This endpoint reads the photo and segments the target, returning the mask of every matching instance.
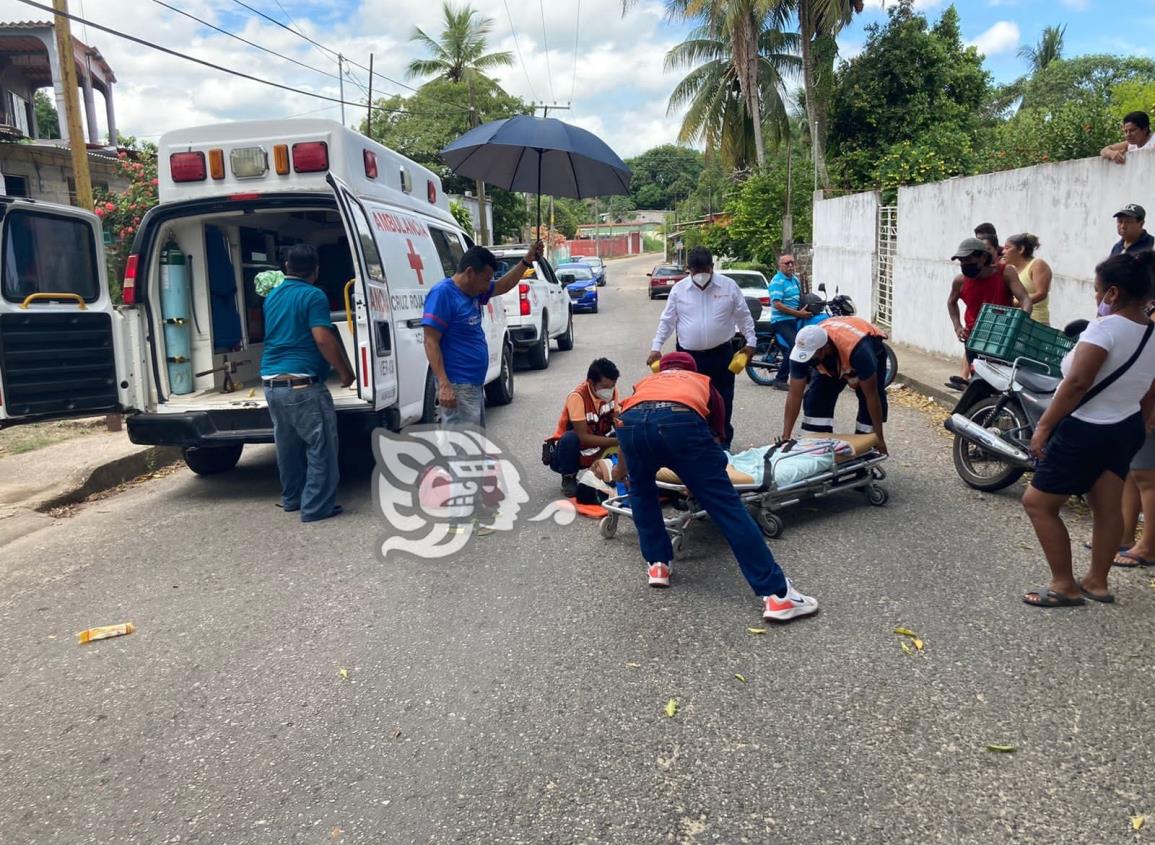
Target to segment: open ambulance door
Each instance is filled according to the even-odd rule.
[[[123,315],[113,306],[108,289],[100,220],[93,214],[77,208],[0,196],[0,427],[21,423],[135,410],[133,360],[128,347],[129,323],[136,315]]]
[[[354,257],[357,276],[346,283],[345,292],[346,318],[353,336],[358,394],[364,401],[371,402],[376,411],[382,411],[396,404],[398,397],[398,379],[394,332],[390,319],[390,298],[384,263],[375,240],[369,217],[363,206],[342,181],[330,173],[328,180],[334,191]]]

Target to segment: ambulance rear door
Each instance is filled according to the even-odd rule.
[[[134,374],[128,361],[137,360],[126,347],[127,321],[136,318],[135,311],[123,316],[114,306],[108,290],[100,220],[93,214],[73,207],[0,196],[0,427],[29,422],[132,411]]]
[[[329,174],[328,181],[333,188],[354,256],[357,276],[346,283],[346,318],[350,321],[356,359],[353,363],[357,378],[358,395],[367,402],[372,402],[375,410],[381,411],[396,404],[398,399],[398,373],[395,329],[392,325],[389,286],[385,263],[382,259],[367,212],[362,204],[339,178]]]

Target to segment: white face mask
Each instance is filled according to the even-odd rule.
[[[698,273],[692,274],[691,278],[694,284],[701,288],[706,286],[710,281],[712,277],[712,273],[708,272]]]
[[[602,388],[594,390],[594,392],[597,397],[603,400],[608,401],[613,399],[614,392],[614,388]]]

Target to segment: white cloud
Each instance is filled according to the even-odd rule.
[[[1010,21],[999,21],[968,43],[976,48],[978,52],[988,57],[1014,50],[1021,43],[1021,33],[1017,23]]]

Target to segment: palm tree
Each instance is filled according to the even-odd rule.
[[[1027,61],[1030,66],[1029,75],[1034,76],[1044,69],[1052,62],[1061,58],[1063,50],[1066,25],[1060,26],[1049,26],[1045,27],[1035,47],[1025,45],[1018,50],[1018,57]]]
[[[415,27],[410,40],[425,47],[432,57],[410,61],[407,71],[410,78],[440,77],[455,83],[464,83],[469,85],[471,122],[475,127],[479,123],[475,99],[477,82],[490,82],[485,72],[513,65],[513,55],[508,52],[487,52],[488,40],[494,23],[491,18],[483,17],[468,4],[457,8],[446,0],[443,3],[443,28],[439,40],[429,36],[421,29]],[[484,182],[478,180],[476,184],[479,203],[479,231],[483,243],[490,243],[487,217],[485,213],[486,201]]]
[[[671,93],[668,114],[686,108],[678,140],[704,143],[707,149],[717,150],[731,168],[742,170],[753,162],[764,163],[766,131],[770,133],[771,143],[776,145],[784,135],[786,111],[784,102],[782,72],[799,68],[796,34],[781,32],[766,17],[753,21],[754,30],[760,32],[756,47],[749,55],[753,57],[757,84],[744,85],[746,57],[736,58],[733,48],[734,42],[726,30],[727,20],[703,23],[690,33],[686,40],[669,51],[665,60],[665,69],[693,68]]]

